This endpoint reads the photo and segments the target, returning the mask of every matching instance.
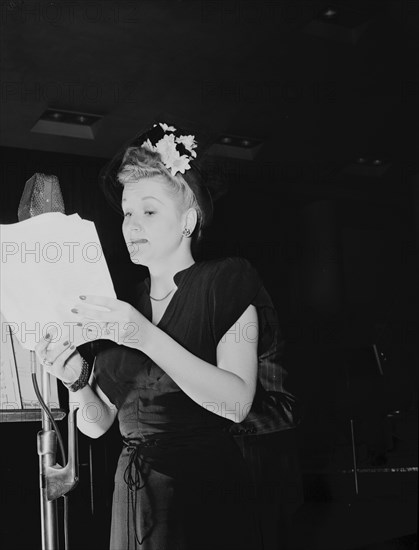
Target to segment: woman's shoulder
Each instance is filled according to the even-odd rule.
[[[202,261],[198,263],[201,272],[209,274],[212,276],[216,276],[219,274],[227,274],[242,273],[248,271],[255,271],[251,263],[245,258],[237,256],[229,256],[220,258]]]
[[[235,292],[249,288],[259,288],[262,284],[261,280],[256,270],[248,260],[242,257],[234,256],[229,256],[210,260],[199,263],[197,280],[202,283],[202,288],[205,286],[210,289],[221,289],[226,292],[231,291]]]

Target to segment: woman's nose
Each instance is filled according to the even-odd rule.
[[[143,230],[141,225],[137,223],[133,223],[129,228],[129,233],[130,239],[131,241],[135,241],[141,238],[141,237]]]
[[[126,219],[126,227],[127,225],[130,229],[130,231],[142,231],[142,227],[138,217],[135,217],[132,215]]]

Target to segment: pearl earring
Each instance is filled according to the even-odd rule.
[[[184,228],[183,233],[182,231],[183,236],[188,237],[190,237],[191,233],[190,229],[188,228]]]

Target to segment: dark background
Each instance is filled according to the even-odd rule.
[[[25,181],[37,171],[58,175],[68,215],[75,212],[96,224],[118,296],[127,298],[129,284],[144,276],[144,270],[131,264],[120,233],[120,220],[107,205],[98,187],[98,172],[121,145],[163,110],[195,122],[215,137],[229,134],[260,139],[264,144],[254,160],[234,159],[227,148],[208,159],[222,185],[216,189],[215,218],[199,255],[202,259],[236,254],[248,258],[258,270],[276,306],[285,340],[284,363],[288,371],[288,388],[302,400],[303,420],[297,431],[305,500],[295,517],[294,548],[393,548],[409,546],[416,528],[418,334],[417,271],[419,199],[417,145],[417,60],[418,10],[415,2],[159,2],[91,2],[89,10],[77,1],[71,13],[68,2],[2,2],[2,144],[0,223],[15,223]],[[6,548],[39,548],[38,461],[35,438],[41,423],[2,423],[1,484],[1,539]],[[91,442],[80,433],[81,482],[70,498],[72,548],[106,548],[113,468],[120,448],[116,426],[106,436]],[[47,107],[103,114],[94,140],[34,134],[30,129]],[[359,473],[359,495],[354,493],[350,420],[354,423]],[[323,14],[330,9],[337,11],[333,23]],[[381,360],[382,375],[373,351],[374,344]]]

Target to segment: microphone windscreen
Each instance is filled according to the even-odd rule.
[[[53,175],[48,175],[40,173],[35,173],[26,183],[20,202],[18,210],[18,220],[22,221],[40,214],[51,212],[56,212],[65,213],[64,203],[57,176]]]

